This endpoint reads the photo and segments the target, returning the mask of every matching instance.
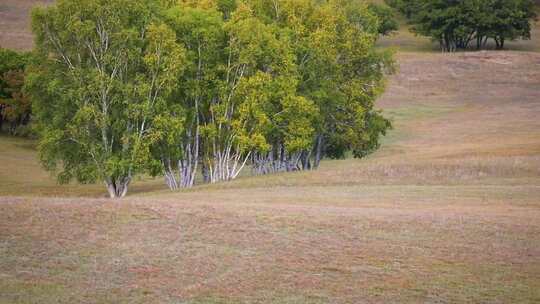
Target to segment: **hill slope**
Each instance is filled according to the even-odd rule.
[[[28,50],[32,48],[33,42],[30,26],[30,20],[29,16],[31,8],[37,5],[46,5],[54,2],[54,0],[2,0],[0,4],[0,47],[22,50]]]
[[[97,199],[23,198],[0,197],[0,291],[0,302],[13,303],[125,302],[136,303],[185,301],[189,303],[364,303],[468,302],[531,303],[540,301],[540,121],[540,53],[483,52],[451,55],[429,54],[401,54],[401,72],[392,79],[380,105],[394,118],[396,127],[380,151],[366,160],[325,161],[320,171],[241,179],[231,183],[200,187],[181,193],[165,191],[131,196],[120,202]],[[35,180],[23,180],[24,172],[17,173],[17,152],[7,161],[5,150],[0,153],[1,162],[13,164],[11,171],[20,181],[3,174],[1,193],[16,194],[13,190],[52,195],[99,191],[97,187],[55,188],[53,182],[44,187]]]
[[[47,5],[55,2],[52,0],[3,0],[0,4],[0,47],[22,50],[30,50],[33,45],[29,15],[32,7],[38,5]],[[379,44],[384,47],[393,47],[403,51],[432,51],[437,49],[437,46],[430,42],[428,38],[418,37],[408,31],[408,27],[404,18],[397,16],[400,23],[400,30],[389,37],[384,37]],[[533,24],[532,39],[527,41],[522,41],[508,42],[507,49],[525,51],[533,51],[540,52],[540,21]],[[383,3],[383,0],[368,0],[378,3]],[[540,7],[540,2],[537,1],[538,6]]]
[[[540,99],[540,54],[523,52],[482,52],[455,54],[399,53],[400,72],[389,80],[388,90],[378,103],[393,120],[395,127],[378,152],[364,160],[325,161],[319,171],[239,179],[230,183],[198,187],[177,194],[167,191],[160,180],[135,181],[127,199],[117,201],[103,200],[103,185],[59,186],[39,166],[33,141],[0,136],[0,303],[420,303],[540,303]],[[0,32],[0,42],[27,49],[28,35]],[[0,4],[1,15],[11,6],[26,9],[31,1],[6,0]],[[24,27],[11,25],[14,32]]]

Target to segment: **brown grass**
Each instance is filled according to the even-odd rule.
[[[66,185],[59,185],[52,174],[44,171],[39,163],[36,151],[36,141],[22,138],[11,137],[4,135],[0,135],[0,162],[2,165],[0,172],[0,196],[37,196],[106,197],[105,185],[101,184],[89,185],[80,185],[73,183]],[[154,179],[145,177],[135,179],[132,193],[138,193],[156,190],[163,189],[163,183],[161,179]]]
[[[241,203],[236,203],[244,192],[221,195],[218,200],[180,196],[174,199],[131,200],[122,202],[51,199],[10,199],[2,201],[0,218],[4,257],[1,261],[3,299],[7,302],[126,302],[135,303],[185,301],[193,303],[310,303],[465,302],[513,303],[538,301],[539,245],[538,205],[522,207],[488,197],[480,204],[474,199],[447,200],[439,198],[423,201],[396,202],[384,198],[373,200],[362,195],[336,208],[332,202],[294,202],[294,193],[280,188],[282,194],[251,202],[246,199],[259,199],[264,192],[250,191]]]
[[[22,50],[30,50],[33,46],[33,40],[30,25],[30,19],[29,17],[31,8],[37,5],[46,5],[55,1],[53,0],[2,0],[0,3],[0,47]]]
[[[540,54],[524,52],[480,52],[454,54],[399,53],[400,72],[389,80],[388,90],[378,103],[394,121],[395,128],[385,140],[381,150],[364,160],[325,161],[319,171],[240,179],[230,183],[197,187],[192,190],[174,193],[167,191],[160,180],[135,181],[128,197],[120,202],[93,198],[104,194],[102,185],[60,186],[39,167],[32,141],[0,137],[0,256],[0,303],[540,303],[540,111]]]

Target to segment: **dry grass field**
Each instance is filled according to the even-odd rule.
[[[55,1],[53,0],[2,0],[0,3],[0,47],[22,50],[26,50],[31,49],[33,44],[30,26],[30,20],[29,16],[31,8],[36,5],[46,5]]]
[[[256,177],[243,177],[230,183],[196,187],[188,191],[173,193],[166,190],[161,180],[136,180],[127,198],[116,202],[102,198],[105,192],[103,185],[59,185],[39,167],[33,141],[0,136],[0,303],[393,303],[540,303],[540,53],[510,51],[445,54],[422,52],[398,52],[399,72],[390,78],[387,91],[378,104],[393,119],[395,128],[385,139],[381,149],[364,160],[324,161],[319,171]]]

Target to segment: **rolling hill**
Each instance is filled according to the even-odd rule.
[[[428,51],[421,39],[402,32],[382,42],[386,45],[405,46],[405,51],[398,51],[399,73],[390,77],[387,91],[377,103],[394,122],[395,129],[386,137],[380,150],[366,159],[326,160],[319,171],[241,178],[233,182],[201,186],[183,192],[169,192],[161,180],[138,180],[127,198],[120,201],[106,200],[103,185],[59,185],[39,167],[33,141],[0,136],[0,275],[0,303],[446,303],[540,303],[540,119],[540,52],[513,51],[442,54]],[[10,41],[10,47],[26,48],[31,45],[26,34],[15,34],[11,40],[3,33],[0,41]],[[26,9],[30,1],[7,1],[0,5],[2,15],[15,2]],[[532,40],[525,49],[533,50],[539,41]],[[21,28],[18,20],[7,27]]]

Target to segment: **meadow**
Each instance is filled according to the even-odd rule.
[[[406,28],[380,42],[382,47],[395,47],[400,70],[391,77],[378,105],[393,120],[394,128],[385,138],[379,151],[364,159],[324,160],[319,171],[281,174],[258,177],[244,176],[232,182],[200,186],[181,192],[168,191],[162,179],[143,178],[135,181],[128,197],[121,200],[108,200],[103,185],[58,185],[53,177],[39,166],[34,141],[4,136],[0,139],[0,303],[494,303],[540,303],[540,54],[537,24],[532,41],[510,44],[507,51],[490,51],[441,54],[433,50],[430,41],[409,34]],[[10,0],[0,5],[2,15],[11,4],[31,2]],[[24,48],[32,43],[15,39],[11,47]],[[2,46],[11,39],[2,34]]]

